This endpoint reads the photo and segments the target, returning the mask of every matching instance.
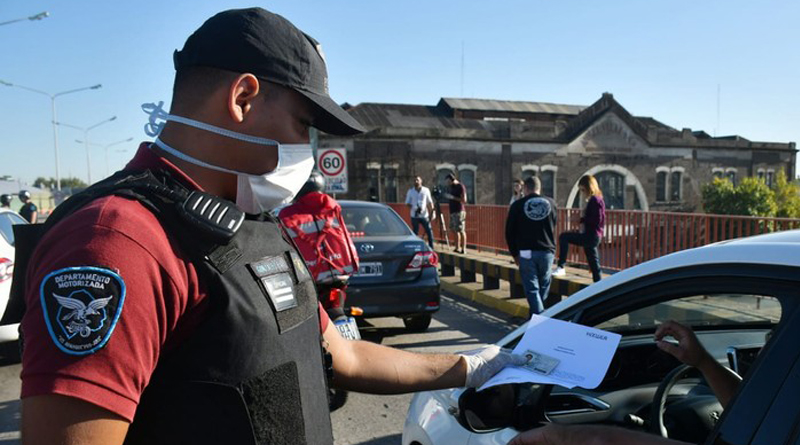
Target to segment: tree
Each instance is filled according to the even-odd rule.
[[[775,184],[773,189],[776,203],[778,208],[776,214],[777,217],[800,218],[800,185],[797,180],[793,181],[789,181],[783,169],[779,169],[775,179]]]
[[[79,178],[71,177],[69,178],[61,178],[61,184],[62,188],[86,188],[87,184]],[[33,182],[34,187],[41,188],[46,188],[53,189],[57,186],[55,178],[49,178],[39,177]]]
[[[762,180],[752,177],[748,177],[743,179],[738,186],[734,186],[727,178],[723,179],[717,178],[711,183],[704,185],[702,192],[703,206],[707,213],[752,216],[775,216],[778,209],[775,199],[775,194]]]

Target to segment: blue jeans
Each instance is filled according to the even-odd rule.
[[[548,295],[551,282],[551,272],[554,256],[554,252],[544,251],[531,251],[531,259],[519,257],[519,269],[525,294],[529,304],[531,314],[540,314],[544,309],[544,302]]]
[[[434,245],[433,244],[433,237],[432,230],[430,222],[427,218],[416,218],[412,217],[411,219],[412,225],[412,229],[415,235],[418,235],[419,227],[420,223],[425,230],[428,240],[429,246],[433,249]]]

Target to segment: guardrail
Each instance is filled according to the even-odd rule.
[[[602,268],[608,270],[621,270],[670,253],[730,239],[766,233],[800,228],[800,219],[757,217],[688,213],[650,212],[623,210],[607,210],[604,236],[599,247]],[[504,231],[508,207],[489,205],[467,205],[466,231],[469,248],[498,253],[507,253]],[[562,209],[558,210],[557,232],[580,229],[580,209]],[[575,264],[587,264],[582,249],[571,246],[567,262]],[[403,203],[388,203],[392,208],[410,224],[409,208]],[[446,241],[441,223],[438,219],[432,222],[435,239],[440,242]],[[446,225],[449,215],[447,206],[442,205]],[[451,242],[456,237],[446,227]]]

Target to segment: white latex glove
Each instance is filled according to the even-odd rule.
[[[461,355],[465,360],[467,367],[466,381],[465,386],[473,388],[477,388],[481,386],[498,372],[508,365],[523,365],[530,359],[525,356],[514,354],[501,350],[501,348],[495,345],[491,345],[472,354],[465,354]]]

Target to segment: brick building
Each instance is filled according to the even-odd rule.
[[[347,109],[369,130],[365,134],[348,138],[320,135],[319,147],[346,147],[348,156],[349,194],[336,197],[387,202],[403,201],[415,175],[421,176],[427,186],[442,184],[446,175],[453,171],[468,188],[468,202],[480,204],[508,204],[513,179],[536,175],[542,180],[544,193],[553,197],[560,207],[575,207],[578,181],[583,174],[593,174],[599,179],[608,208],[674,211],[700,211],[700,188],[716,176],[727,176],[735,182],[746,176],[759,176],[771,184],[777,171],[783,169],[790,179],[795,175],[796,143],[752,142],[739,136],[713,137],[702,131],[676,130],[652,118],[633,116],[606,92],[592,106],[582,106],[529,102],[442,98],[436,106],[397,104],[362,103]]]

